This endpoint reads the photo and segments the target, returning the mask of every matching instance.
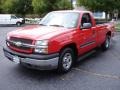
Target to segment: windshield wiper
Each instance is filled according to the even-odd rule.
[[[51,26],[59,27],[63,27],[65,26],[59,25],[48,25]]]

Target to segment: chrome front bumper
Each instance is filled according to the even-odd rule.
[[[42,70],[46,70],[57,69],[58,65],[59,55],[58,53],[49,55],[39,55],[29,54],[31,55],[27,54],[24,54],[16,52],[6,47],[7,48],[3,48],[4,54],[8,59],[14,62],[19,63],[22,65],[27,67],[30,68]]]
[[[25,66],[29,68],[37,69],[42,70],[46,70],[57,69],[58,63],[58,59],[59,59],[57,56],[56,58],[45,60],[39,60],[28,58],[21,58],[20,63]]]

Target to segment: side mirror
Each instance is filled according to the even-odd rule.
[[[83,27],[82,25],[81,29],[87,29],[92,27],[92,24],[90,23],[83,23]]]

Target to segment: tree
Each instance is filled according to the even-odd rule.
[[[24,16],[25,16],[26,13],[28,13],[32,12],[32,5],[31,7],[32,0],[6,0],[3,5],[4,12],[7,13],[11,13],[20,14]]]
[[[33,11],[32,4],[32,0],[14,0],[16,1],[14,7],[14,11],[16,14],[20,14],[24,16],[28,13],[32,13]]]
[[[2,4],[3,0],[0,0],[0,13],[2,13],[2,6],[3,2]]]
[[[3,3],[2,8],[4,13],[12,13],[14,4],[16,2],[13,0],[7,0]]]
[[[6,0],[0,0],[0,13],[4,13],[3,10],[3,5]]]
[[[44,0],[32,0],[32,4],[34,12],[40,15],[43,13],[45,13],[47,9],[47,5]]]
[[[79,6],[84,6],[89,9],[94,11],[98,10],[96,11],[100,10],[98,11],[107,11],[109,9],[107,8],[112,8],[111,4],[114,4],[110,2],[113,0],[77,0]],[[108,5],[109,4],[111,5]]]
[[[116,9],[120,9],[119,7],[120,5],[120,0],[77,0],[79,6],[84,6],[89,9],[93,11],[103,11],[107,13],[111,13]]]
[[[42,16],[47,13],[51,11],[65,9],[71,9],[71,4],[70,0],[0,0],[0,12],[9,13],[19,14],[24,16],[29,13],[33,13],[34,12],[36,14],[40,14],[38,15]]]
[[[45,14],[51,11],[65,9],[70,9],[71,8],[71,4],[70,0],[32,0],[32,4],[34,12],[38,14],[43,16]]]
[[[60,10],[65,10],[63,9],[67,10],[65,9],[71,9],[72,7],[71,8],[71,4],[70,0],[61,0],[57,1],[55,6],[57,7],[54,7]]]

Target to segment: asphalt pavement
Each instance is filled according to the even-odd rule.
[[[108,51],[104,52],[103,52],[100,50],[99,50],[81,61],[75,66],[73,68],[69,73],[61,75],[56,73],[55,71],[42,71],[27,69],[18,65],[18,64],[12,62],[5,58],[3,53],[2,48],[5,44],[5,40],[6,36],[7,33],[13,30],[15,30],[19,27],[15,27],[9,26],[11,27],[7,27],[3,26],[5,27],[0,27],[0,90],[120,90],[120,33],[117,33],[115,37],[113,38],[111,47]]]

